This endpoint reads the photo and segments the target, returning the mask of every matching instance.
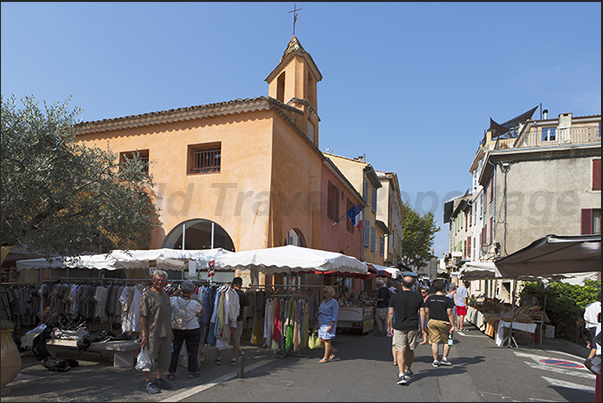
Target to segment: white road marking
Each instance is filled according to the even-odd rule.
[[[159,402],[178,402],[187,398],[193,395],[201,392],[219,384],[225,382],[229,380],[237,377],[237,372],[233,373],[230,373],[216,379],[212,382],[201,385],[188,389],[185,391],[169,397],[163,400]],[[249,371],[257,368],[267,364],[273,361],[273,359],[269,359],[260,361],[245,368],[245,371]]]
[[[561,387],[566,388],[580,390],[590,393],[595,393],[595,386],[588,386],[560,380],[546,377],[542,375],[542,378],[552,385]]]
[[[524,353],[516,351],[514,351],[515,355],[522,357],[530,358],[539,363],[542,364],[540,361],[542,359],[556,359],[549,356],[545,356],[533,354]],[[580,370],[585,371],[585,372],[590,374],[590,371],[586,368],[584,366],[581,362],[564,360],[582,366],[579,368],[575,368],[572,370]],[[579,359],[581,358],[579,357],[575,357]]]
[[[558,373],[570,376],[580,377],[593,380],[597,377],[591,373],[586,373],[578,372],[574,369],[566,369],[561,367],[549,365],[543,363],[537,364],[527,361],[523,362],[534,369],[540,369],[544,370]]]

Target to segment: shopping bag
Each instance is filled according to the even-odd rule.
[[[147,347],[142,347],[140,352],[137,357],[137,363],[135,367],[137,370],[145,372],[150,372],[152,367],[152,362],[149,350]]]
[[[321,347],[321,344],[318,337],[318,332],[316,331],[312,332],[311,332],[308,339],[308,347],[311,349],[317,349]]]

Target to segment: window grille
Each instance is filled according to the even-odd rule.
[[[219,146],[218,148],[198,149],[193,150],[191,154],[192,161],[190,173],[195,174],[215,173],[220,172],[221,166],[221,149]]]

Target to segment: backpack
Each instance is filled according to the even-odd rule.
[[[172,328],[182,330],[186,329],[188,322],[188,320],[186,312],[186,308],[190,302],[191,301],[187,301],[185,305],[180,307],[178,311],[172,315]]]

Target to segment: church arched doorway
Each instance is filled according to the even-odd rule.
[[[184,239],[184,249],[188,250],[192,250],[216,248],[221,248],[235,252],[233,241],[227,232],[218,224],[212,221],[203,219],[194,219],[183,222],[172,229],[165,239],[162,247],[172,249],[182,249]]]

